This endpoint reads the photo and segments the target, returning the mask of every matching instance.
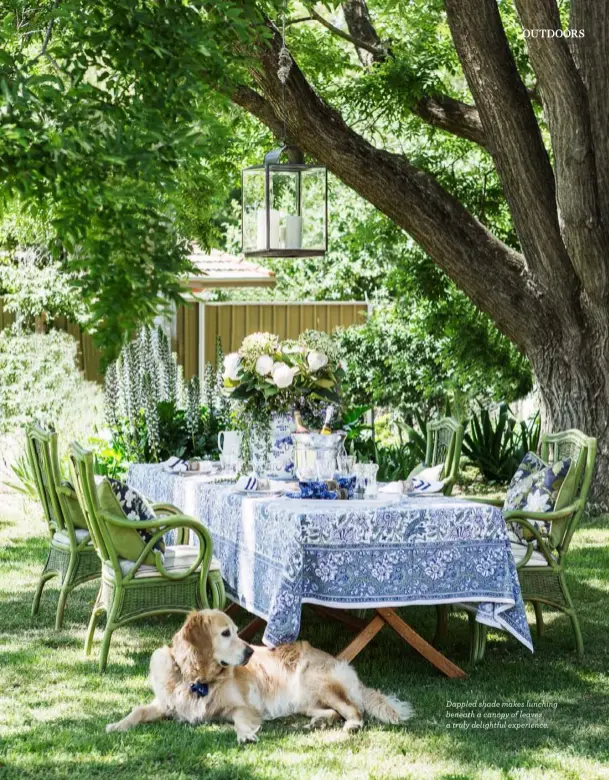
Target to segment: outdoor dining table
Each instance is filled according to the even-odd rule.
[[[397,496],[388,494],[372,500],[307,500],[244,494],[217,477],[171,474],[160,465],[136,464],[130,467],[127,483],[155,502],[172,503],[186,514],[194,516],[209,530],[229,598],[257,617],[251,628],[266,626],[262,641],[270,646],[293,641],[299,636],[302,604],[312,604],[362,630],[339,656],[350,661],[386,624],[449,677],[462,677],[465,673],[419,635],[396,613],[395,607],[459,603],[471,605],[478,622],[507,631],[532,651],[532,643],[513,557],[501,511],[494,507],[445,496]],[[374,617],[367,623],[342,610],[374,609]]]

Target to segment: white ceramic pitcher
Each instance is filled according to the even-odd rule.
[[[230,456],[235,458],[239,457],[241,446],[242,434],[237,431],[220,431],[218,434],[218,448],[223,455]]]

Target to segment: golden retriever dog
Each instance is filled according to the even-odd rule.
[[[322,726],[342,719],[346,731],[361,729],[365,713],[385,723],[396,724],[412,717],[411,705],[362,685],[352,667],[303,641],[283,645],[273,649],[260,646],[253,647],[239,638],[237,626],[224,612],[216,610],[203,610],[189,615],[183,627],[174,637],[171,646],[162,647],[153,653],[150,664],[150,681],[155,697],[150,704],[139,706],[123,719],[106,727],[107,731],[123,731],[140,724],[171,718],[193,724],[214,720],[226,720],[234,724],[239,743],[254,742],[263,721],[298,714],[310,717],[310,727]]]

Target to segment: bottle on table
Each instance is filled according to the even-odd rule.
[[[335,410],[333,405],[329,405],[326,411],[324,423],[320,431],[321,435],[328,435],[332,433],[332,429],[330,425]]]
[[[307,433],[309,432],[308,428],[304,425],[300,411],[296,410],[294,413],[294,418],[296,427],[295,432],[298,433]]]

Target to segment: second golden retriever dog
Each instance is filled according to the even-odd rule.
[[[239,638],[237,627],[225,613],[215,609],[191,613],[182,628],[174,637],[171,646],[162,647],[153,653],[150,664],[150,681],[155,697],[150,704],[139,706],[123,719],[106,727],[106,731],[124,731],[139,724],[170,718],[194,724],[218,719],[233,722],[239,743],[254,742],[263,721],[298,714],[311,717],[310,727],[321,726],[343,719],[346,731],[362,728],[365,713],[384,723],[396,724],[412,717],[411,705],[363,685],[352,667],[303,641],[283,645],[273,649],[250,645]]]

